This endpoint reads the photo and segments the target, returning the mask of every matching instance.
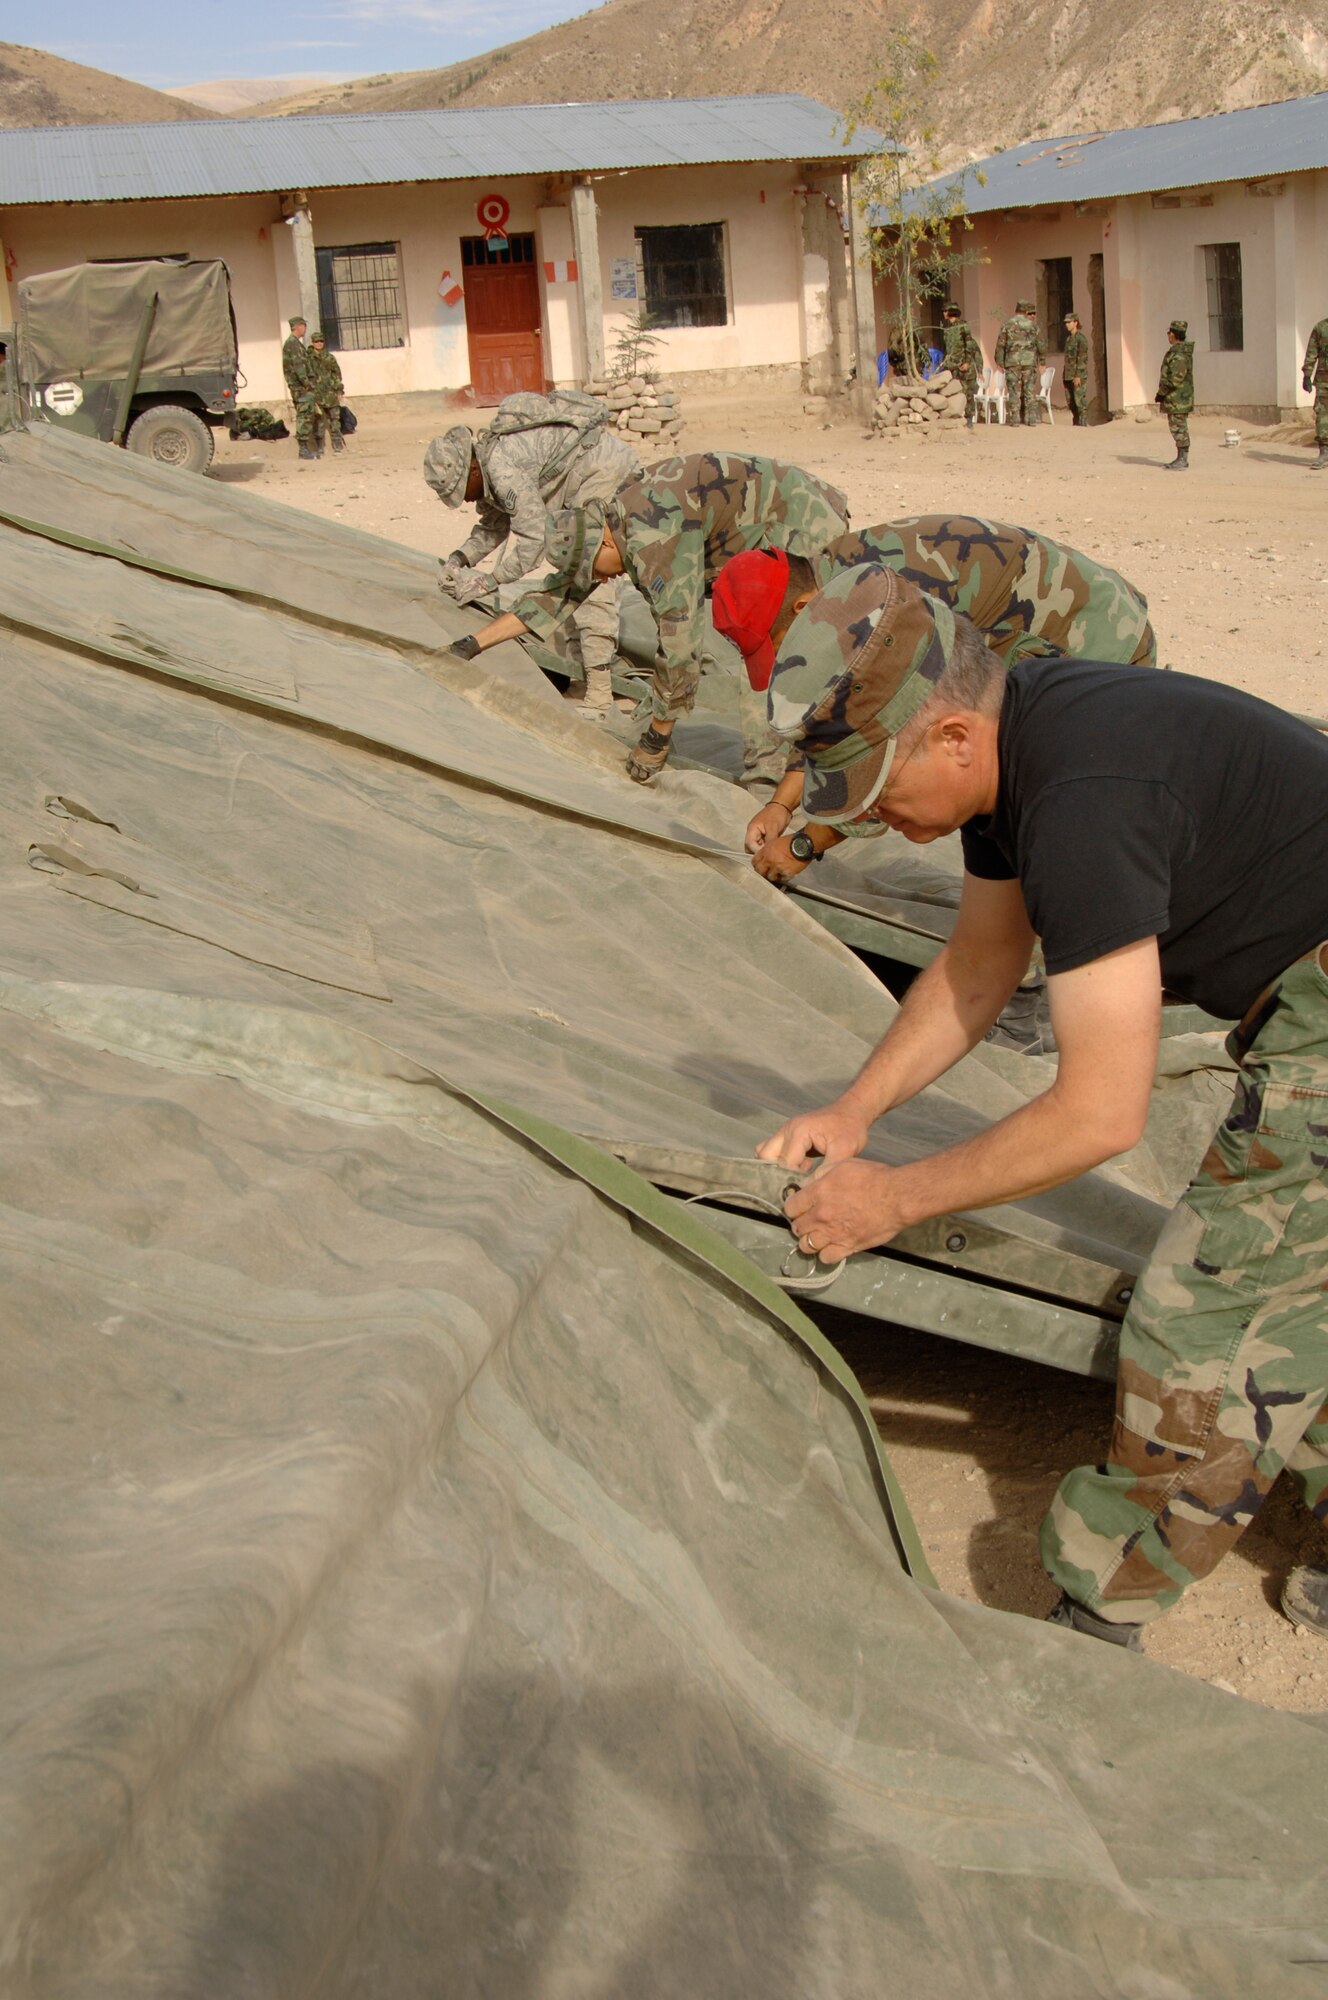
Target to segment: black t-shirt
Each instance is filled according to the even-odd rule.
[[[1201,679],[1159,670],[1068,659],[1026,661],[1010,669],[999,729],[999,786],[995,810],[962,827],[965,866],[973,876],[1018,881],[1050,974],[1066,972],[1147,936],[1158,936],[1164,987],[1223,1018],[1239,1018],[1277,974],[1328,935],[1328,739],[1310,726],[1247,694]]]

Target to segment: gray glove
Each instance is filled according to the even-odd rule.
[[[493,598],[497,587],[491,574],[483,569],[469,569],[461,574],[453,584],[451,593],[458,605],[487,605]]]
[[[440,559],[439,588],[449,595],[454,594],[458,581],[470,572],[470,563],[459,549],[444,559]]]
[[[481,650],[478,640],[474,635],[468,635],[448,646],[448,653],[463,660],[471,660],[478,656]]]

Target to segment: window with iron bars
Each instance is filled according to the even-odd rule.
[[[316,253],[321,327],[330,349],[342,351],[398,347],[405,345],[401,298],[398,244],[387,242],[338,247],[318,247]]]
[[[1207,286],[1209,345],[1212,350],[1243,350],[1243,293],[1241,247],[1239,242],[1203,245]]]
[[[657,327],[677,327],[725,325],[729,317],[723,223],[705,224],[638,227],[635,232],[638,270],[638,293]]]

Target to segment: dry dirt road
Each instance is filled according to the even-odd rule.
[[[1163,473],[1173,448],[1161,418],[1074,431],[1065,420],[1031,430],[978,429],[924,442],[913,437],[873,441],[853,422],[826,423],[785,389],[690,394],[683,449],[726,448],[770,453],[822,474],[846,490],[858,526],[920,512],[963,511],[1035,526],[1119,568],[1148,595],[1164,663],[1244,688],[1296,711],[1327,717],[1328,474],[1311,474],[1308,445],[1226,419],[1196,419],[1190,472]],[[862,1380],[941,1585],[959,1595],[1039,1616],[1053,1595],[1037,1560],[1036,1529],[1062,1469],[1101,1456],[1112,1416],[1110,1387],[928,1337],[830,1317],[843,1350]],[[1281,1580],[1295,1561],[1328,1559],[1328,1541],[1284,1480],[1234,1554],[1145,1637],[1149,1656],[1271,1706],[1328,1713],[1328,1643],[1296,1634],[1276,1609]],[[430,397],[358,400],[349,386],[361,427],[344,454],[301,465],[293,441],[267,446],[222,441],[213,476],[428,551],[446,552],[465,536],[471,510],[449,514],[423,484],[419,465],[427,439],[458,419]],[[1235,450],[1220,443],[1229,427],[1243,434]]]

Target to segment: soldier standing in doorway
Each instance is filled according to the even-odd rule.
[[[1077,315],[1068,312],[1065,317],[1066,338],[1063,365],[1063,382],[1074,427],[1086,426],[1088,358],[1088,344]]]
[[[1303,388],[1307,393],[1313,388],[1315,395],[1315,432],[1319,455],[1310,469],[1323,469],[1328,466],[1328,316],[1318,322],[1311,332],[1303,361]]]
[[[982,367],[981,350],[958,306],[950,302],[942,308],[944,349],[944,365],[963,386],[965,394],[965,422],[970,427],[975,426],[977,393]]]
[[[1189,436],[1188,417],[1194,407],[1193,344],[1188,338],[1188,321],[1172,320],[1168,330],[1168,350],[1162,362],[1158,390],[1155,400],[1166,416],[1177,456],[1163,468],[1169,470],[1188,469]]]
[[[1040,373],[1046,358],[1045,343],[1036,319],[1036,307],[1029,300],[1018,300],[1014,315],[1002,324],[995,353],[996,366],[1005,369],[1007,389],[1007,423],[1035,425],[1041,422],[1041,407],[1039,399]]]

